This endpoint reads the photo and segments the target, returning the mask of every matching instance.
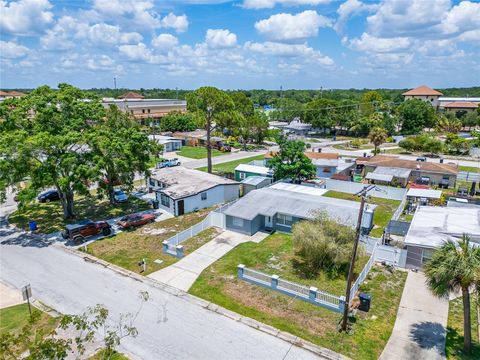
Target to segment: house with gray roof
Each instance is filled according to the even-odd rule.
[[[226,203],[238,199],[240,192],[240,185],[238,182],[204,172],[179,166],[175,167],[168,167],[154,170],[148,180],[149,191],[155,191],[160,208],[176,216],[191,212],[216,205]]]

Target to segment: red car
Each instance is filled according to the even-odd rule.
[[[143,225],[154,222],[154,221],[156,217],[154,214],[147,213],[143,213],[141,214],[133,214],[122,217],[118,222],[117,220],[117,225],[122,228],[125,229],[131,228]]]

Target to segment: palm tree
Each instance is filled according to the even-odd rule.
[[[384,129],[380,127],[374,127],[370,132],[368,136],[369,140],[374,144],[374,154],[377,154],[378,150],[378,147],[385,142],[388,136],[387,131]]]
[[[447,242],[433,254],[432,259],[425,265],[424,269],[427,279],[427,283],[433,294],[439,297],[444,297],[448,296],[450,292],[461,290],[463,299],[464,321],[464,353],[471,353],[471,326],[470,303],[470,296],[469,289],[473,286],[480,286],[480,247],[471,247],[469,235],[464,234],[457,244],[451,240]]]

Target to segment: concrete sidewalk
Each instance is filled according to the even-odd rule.
[[[429,290],[425,282],[426,279],[423,273],[409,272],[402,296],[393,331],[385,348],[379,359],[382,360],[421,360],[445,359],[445,350],[446,330],[448,315],[448,299],[440,299],[434,296]]]
[[[270,234],[259,232],[252,236],[245,235],[226,230],[201,247],[172,265],[148,275],[151,278],[184,291],[188,291],[203,270],[223,256],[239,244],[250,241],[258,243]]]
[[[24,301],[20,290],[14,288],[0,281],[0,309],[12,306],[23,303]]]

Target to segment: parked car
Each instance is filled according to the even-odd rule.
[[[146,213],[141,213],[143,214],[135,213],[137,214],[133,214],[122,217],[118,222],[117,220],[117,225],[122,228],[125,229],[131,228],[144,225],[148,223],[154,222],[154,221],[156,217],[154,214]]]
[[[38,200],[41,204],[42,203],[59,200],[60,198],[59,192],[56,190],[49,190],[42,193],[38,196]]]
[[[177,159],[179,158],[175,158],[168,160],[166,159],[158,163],[156,167],[159,169],[167,167],[172,167],[181,165],[181,162]]]
[[[427,158],[423,156],[419,157],[417,157],[416,161],[422,162],[426,162],[427,160]]]
[[[101,233],[105,236],[111,235],[111,227],[106,221],[101,221],[95,222],[91,220],[84,220],[78,223],[66,225],[65,230],[61,234],[64,239],[68,240],[72,240],[76,243],[83,242],[85,238],[96,235]]]
[[[123,191],[119,189],[115,189],[114,192],[114,198],[115,202],[120,203],[122,203],[127,202],[128,198],[128,197]]]

